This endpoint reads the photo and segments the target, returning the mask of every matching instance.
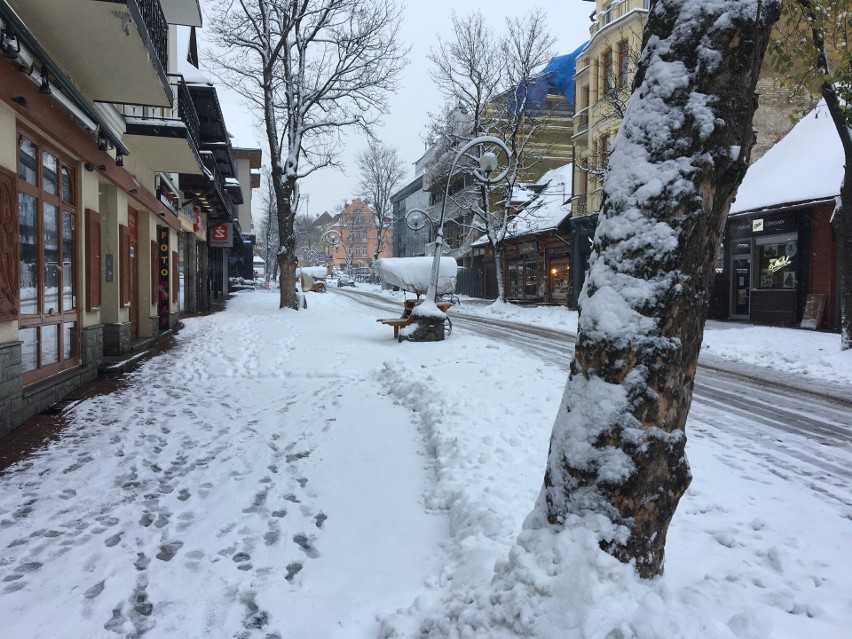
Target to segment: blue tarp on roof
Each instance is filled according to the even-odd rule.
[[[534,77],[528,85],[519,85],[511,98],[510,108],[515,109],[517,104],[525,104],[528,111],[541,110],[545,108],[547,94],[555,92],[565,96],[573,108],[574,98],[574,76],[577,58],[587,45],[588,41],[571,53],[555,57],[550,60],[541,73]],[[526,92],[526,100],[522,99]]]
[[[574,100],[574,77],[577,58],[589,43],[586,42],[571,53],[565,55],[557,56],[551,59],[542,72],[542,75],[548,78],[550,84],[557,88],[561,94],[566,96],[573,106]]]

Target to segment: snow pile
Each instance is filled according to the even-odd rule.
[[[376,261],[373,267],[374,271],[383,282],[398,287],[402,290],[415,293],[419,296],[425,294],[429,288],[433,263],[433,256],[419,257],[381,258]],[[458,266],[454,258],[445,256],[440,259],[437,287],[438,294],[451,293],[455,290]]]

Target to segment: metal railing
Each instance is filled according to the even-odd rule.
[[[169,83],[173,90],[173,97],[172,106],[165,107],[123,104],[121,111],[127,117],[132,117],[144,120],[148,119],[165,120],[180,120],[186,127],[188,134],[196,149],[200,151],[200,120],[197,114],[193,100],[182,75],[169,74]]]
[[[168,25],[159,0],[124,0],[128,4],[135,3],[141,16],[149,36],[152,47],[163,69],[168,71]]]
[[[207,169],[213,176],[212,185],[217,196],[226,212],[228,217],[233,218],[235,213],[233,203],[224,186],[225,182],[214,156],[210,151],[201,153],[202,162]]]

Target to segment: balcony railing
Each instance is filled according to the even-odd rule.
[[[213,188],[218,199],[228,218],[233,218],[235,213],[233,203],[225,188],[225,182],[217,163],[213,153],[209,151],[203,151],[201,155],[203,163],[206,169],[207,179],[210,184]]]
[[[179,75],[169,74],[169,81],[173,95],[173,102],[171,107],[165,107],[134,105],[122,105],[122,113],[128,117],[138,118],[142,120],[179,120],[185,125],[189,137],[198,151],[200,147],[200,121],[196,111],[195,106],[183,77]]]
[[[641,9],[649,10],[650,0],[622,0],[619,2],[614,2],[604,11],[597,14],[595,22],[590,29],[590,34],[593,36],[600,30],[621,18],[632,10]]]
[[[159,0],[123,0],[129,7],[135,4],[147,30],[151,45],[163,69],[168,71],[168,26]],[[122,0],[111,0],[114,2]]]

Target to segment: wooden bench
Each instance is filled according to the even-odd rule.
[[[412,299],[410,300],[405,300],[403,314],[401,317],[395,318],[377,319],[376,321],[389,326],[393,327],[394,333],[394,338],[398,339],[400,329],[415,322],[417,318],[412,313],[413,308],[423,300],[417,299]],[[437,307],[445,314],[452,304],[447,302],[438,302]],[[448,327],[448,335],[452,330],[452,322],[447,317]]]

